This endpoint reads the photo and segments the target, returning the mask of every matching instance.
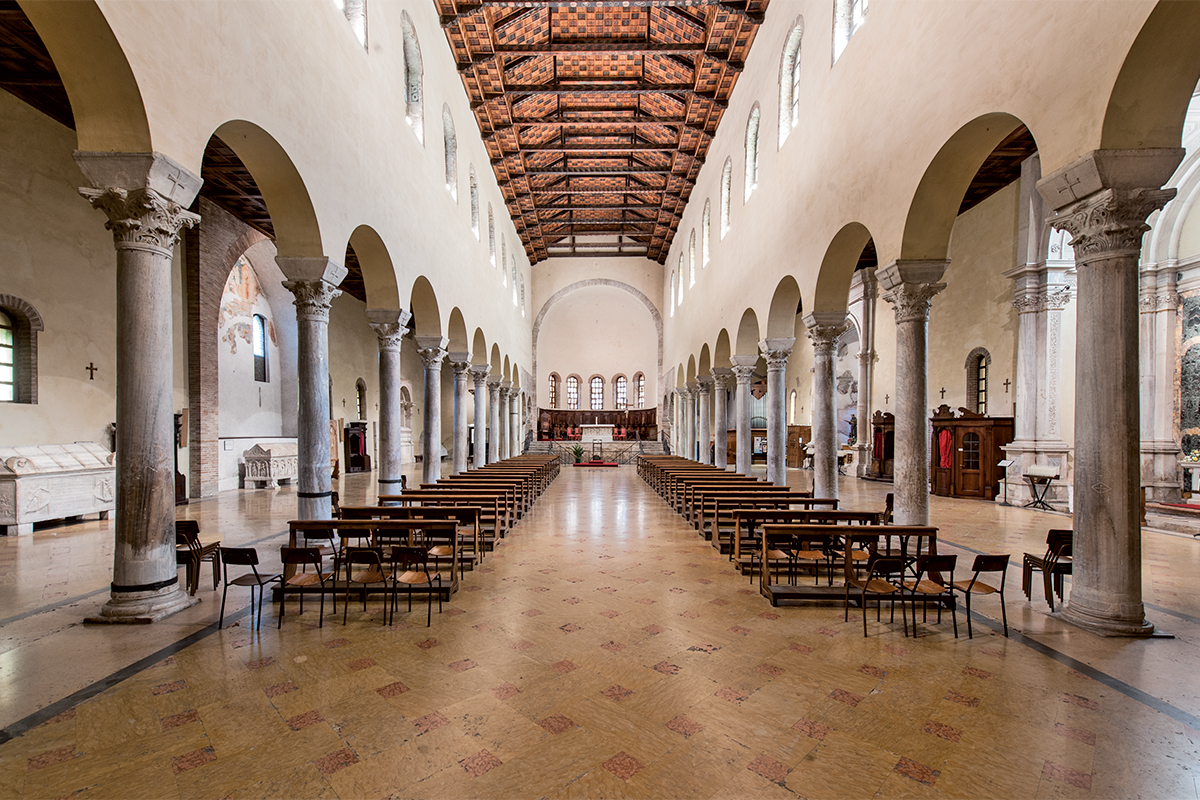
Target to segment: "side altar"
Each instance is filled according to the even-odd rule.
[[[85,514],[96,513],[104,520],[115,507],[115,477],[114,454],[94,441],[68,444],[0,447],[0,530],[7,535],[32,534],[34,523],[56,519],[79,517]]]

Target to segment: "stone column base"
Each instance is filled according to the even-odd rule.
[[[99,615],[85,618],[85,623],[96,624],[148,624],[157,621],[200,603],[200,599],[188,595],[177,582],[157,590],[126,592],[113,591],[109,600],[101,610]]]
[[[1127,619],[1098,614],[1075,603],[1068,603],[1062,613],[1062,619],[1084,630],[1101,636],[1112,637],[1145,637],[1153,635],[1155,631],[1154,625],[1143,618],[1139,621],[1136,617]]]

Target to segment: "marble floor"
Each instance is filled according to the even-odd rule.
[[[220,601],[205,564],[198,606],[152,626],[93,627],[81,623],[106,597],[112,549],[110,522],[83,522],[0,540],[0,797],[209,798],[277,797],[402,798],[770,798],[775,797],[1200,798],[1200,590],[1200,539],[1152,530],[1144,535],[1145,595],[1150,619],[1173,638],[1132,641],[1100,638],[1075,630],[1050,613],[1038,588],[1031,603],[1020,593],[1020,553],[1041,550],[1047,528],[1068,526],[1067,517],[973,501],[931,498],[931,514],[945,547],[967,565],[975,552],[1013,552],[1007,599],[1011,638],[1000,636],[998,599],[977,601],[974,640],[953,637],[949,619],[921,625],[919,639],[905,638],[899,622],[871,622],[865,639],[860,618],[833,605],[774,608],[639,479],[632,467],[566,470],[426,629],[423,604],[385,627],[375,601],[317,627],[317,604],[290,605],[281,631],[270,606],[257,630],[245,613],[248,590],[233,588],[224,631],[214,629]],[[254,544],[270,568],[296,503],[292,489],[232,492],[179,509],[230,545]],[[889,486],[842,478],[843,508],[876,509]],[[371,475],[343,478],[343,503],[372,501]],[[812,473],[790,471],[789,483],[808,489]]]

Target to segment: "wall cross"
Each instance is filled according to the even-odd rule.
[[[946,390],[943,386],[940,391],[940,395],[942,399],[944,399],[946,391]]]
[[[1005,388],[1005,392],[1008,393],[1011,382],[1007,377],[1003,384]]]
[[[94,373],[99,369],[91,362],[88,363],[90,364],[85,367],[85,370],[89,372],[89,380],[94,380]]]

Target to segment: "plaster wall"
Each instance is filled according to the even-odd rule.
[[[226,284],[218,319],[220,342],[219,356],[220,432],[222,437],[283,436],[282,385],[288,372],[295,375],[295,363],[285,365],[281,356],[278,331],[282,326],[252,267],[247,260],[241,259],[234,267]],[[256,314],[266,320],[267,382],[255,381],[255,359],[252,348],[252,318]]]
[[[339,438],[344,434],[344,424],[354,421],[367,421],[367,451],[372,457],[372,470],[377,465],[376,438],[378,419],[378,347],[376,333],[367,325],[366,304],[344,293],[331,304],[329,327],[329,371],[332,384],[332,401],[331,416],[339,421]],[[356,386],[360,378],[366,385],[366,420],[358,420]],[[339,460],[345,457],[339,442]]]

